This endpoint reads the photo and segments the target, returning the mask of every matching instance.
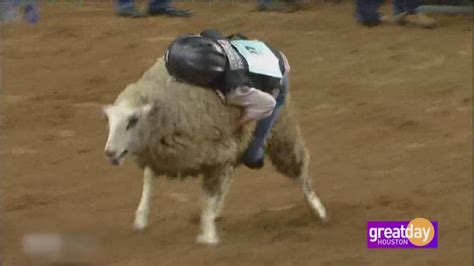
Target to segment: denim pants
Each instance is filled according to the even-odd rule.
[[[420,1],[418,0],[393,0],[392,3],[393,11],[393,15],[396,15],[403,12],[408,12],[406,13],[412,14],[416,13],[416,8],[420,5]]]
[[[27,23],[34,24],[38,22],[40,18],[40,14],[39,10],[38,1],[36,0],[0,0],[0,21],[5,23],[19,21],[23,18]]]
[[[264,6],[268,7],[269,6],[275,3],[277,1],[273,0],[257,0],[257,5]]]
[[[355,0],[356,8],[356,17],[359,22],[375,22],[380,19],[380,15],[378,11],[379,7],[383,2],[383,0]],[[402,12],[407,12],[410,14],[416,13],[416,9],[420,4],[420,0],[392,0],[393,15],[396,15]]]
[[[170,0],[149,0],[148,6],[149,4],[149,9],[156,10],[164,9],[168,8],[170,4]],[[134,0],[117,0],[117,5],[118,9],[120,9],[129,8],[134,6]]]
[[[243,162],[254,163],[259,161],[263,159],[265,151],[265,143],[268,136],[276,121],[285,102],[286,98],[288,92],[290,87],[288,73],[285,73],[282,82],[282,87],[280,90],[276,99],[276,104],[271,115],[268,117],[259,121],[257,124],[252,142],[249,145],[242,158]]]
[[[380,6],[383,2],[383,0],[356,0],[355,3],[356,7],[355,14],[358,21],[362,23],[374,23],[379,21],[380,19],[380,15],[378,11],[378,10]]]

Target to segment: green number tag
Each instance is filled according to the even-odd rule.
[[[249,66],[249,71],[253,73],[279,78],[283,78],[280,68],[278,59],[268,47],[263,42],[254,40],[235,40],[231,42],[232,46],[236,48],[239,53],[245,58]]]

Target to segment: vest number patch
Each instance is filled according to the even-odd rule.
[[[263,75],[279,78],[283,78],[280,68],[278,59],[266,44],[260,41],[254,40],[235,40],[231,42],[232,46],[244,57],[248,64],[250,72]]]

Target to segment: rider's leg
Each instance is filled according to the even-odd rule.
[[[246,166],[250,168],[257,169],[263,167],[265,146],[265,142],[273,126],[276,121],[281,110],[284,104],[289,87],[289,83],[288,72],[286,72],[282,81],[282,88],[280,90],[276,99],[276,104],[271,115],[268,117],[258,122],[253,139],[243,156],[242,161]]]

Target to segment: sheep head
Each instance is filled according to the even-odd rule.
[[[108,123],[108,136],[105,148],[105,154],[109,161],[114,165],[120,165],[123,161],[126,154],[130,152],[132,153],[139,149],[140,143],[140,136],[139,132],[141,128],[145,123],[146,119],[152,108],[152,104],[147,104],[140,107],[135,107],[133,108],[121,105],[111,105],[103,106],[102,110]]]

